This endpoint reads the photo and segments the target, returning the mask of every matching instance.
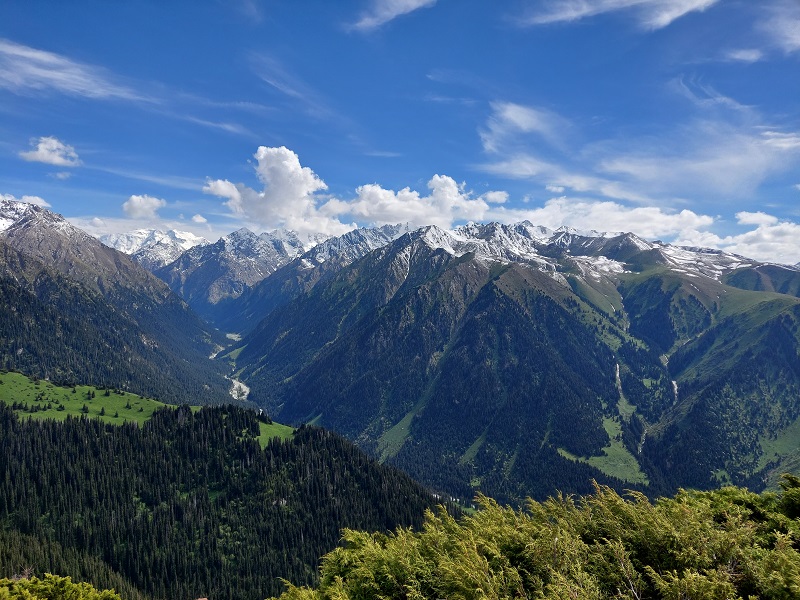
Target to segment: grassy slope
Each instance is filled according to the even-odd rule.
[[[142,424],[151,418],[154,411],[169,405],[130,393],[111,391],[107,397],[105,391],[89,385],[79,385],[74,388],[57,386],[46,380],[33,380],[22,374],[13,372],[0,372],[0,401],[12,406],[15,402],[28,405],[29,409],[22,408],[14,411],[21,417],[64,421],[69,414],[74,417],[85,416],[96,418],[108,423],[120,425],[126,422],[136,422]],[[258,439],[263,448],[272,437],[287,439],[291,437],[294,431],[291,427],[276,423],[260,423],[261,434]],[[33,413],[30,409],[36,406],[41,408]],[[89,413],[83,413],[83,406],[88,407]],[[94,398],[89,397],[94,392]],[[199,410],[199,406],[192,409]]]

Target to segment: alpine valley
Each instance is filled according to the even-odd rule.
[[[181,232],[140,231],[104,239],[131,255],[104,245],[55,214],[37,206],[4,200],[1,208],[2,367],[68,384],[85,383],[126,390],[172,403],[213,404],[235,401],[229,392],[249,390],[248,402],[282,423],[322,425],[347,437],[380,461],[398,466],[431,488],[466,499],[479,491],[512,504],[555,492],[590,492],[593,479],[617,488],[635,488],[656,496],[683,487],[711,488],[728,482],[763,489],[800,462],[800,360],[800,269],[713,251],[673,246],[628,234],[552,230],[530,224],[470,224],[448,231],[432,226],[414,230],[399,225],[354,230],[340,237],[304,239],[289,231],[255,234],[243,228],[213,243]]]
[[[249,400],[280,422],[316,424],[339,432],[382,461],[398,466],[428,486],[468,499],[479,491],[505,502],[519,503],[527,496],[542,498],[556,491],[591,492],[592,480],[657,496],[682,487],[711,488],[730,482],[758,489],[775,485],[780,473],[800,465],[800,270],[796,267],[764,263],[712,250],[674,246],[624,233],[580,232],[565,228],[552,230],[524,222],[515,224],[470,224],[448,231],[432,226],[414,230],[399,226],[355,230],[343,236],[303,243],[286,230],[258,235],[242,229],[209,245],[198,245],[154,271],[218,330],[242,338],[218,354],[215,361],[250,388]]]

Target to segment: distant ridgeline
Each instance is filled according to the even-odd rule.
[[[32,567],[36,575],[51,572],[90,582],[101,588],[115,588],[125,599],[174,599],[259,600],[284,589],[279,577],[298,584],[315,582],[319,556],[336,547],[343,527],[387,531],[399,526],[421,526],[424,510],[435,503],[434,498],[405,474],[376,463],[341,437],[313,427],[303,427],[287,440],[274,438],[260,445],[263,423],[255,412],[233,407],[205,408],[195,412],[187,406],[157,410],[143,424],[133,420],[114,426],[94,418],[68,416],[63,422],[18,417],[5,403],[0,407],[0,576],[11,576]],[[91,410],[94,416],[102,398],[95,398]]]

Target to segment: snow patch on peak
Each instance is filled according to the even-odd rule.
[[[463,254],[463,252],[459,253],[455,248],[458,244],[460,236],[456,232],[451,233],[434,225],[430,225],[419,230],[419,239],[433,249],[442,249],[449,253],[454,255]]]
[[[102,243],[124,253],[129,255],[141,265],[151,271],[167,264],[178,258],[181,254],[194,247],[208,245],[209,241],[190,232],[174,230],[165,231],[156,229],[139,229],[130,232],[119,234],[107,234],[99,238]]]
[[[4,231],[10,227],[27,214],[33,210],[33,205],[25,202],[7,199],[0,195],[0,231]]]
[[[194,246],[208,244],[208,240],[189,232],[175,230],[139,229],[127,233],[102,235],[99,239],[103,243],[126,254],[132,255],[147,248],[162,245],[175,246],[184,251]]]

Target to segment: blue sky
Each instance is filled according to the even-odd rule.
[[[136,2],[0,0],[0,195],[45,204],[95,234],[153,227],[185,229],[212,239],[244,225],[258,232],[284,226],[308,233],[340,234],[353,226],[403,222],[451,227],[469,220],[512,222],[527,219],[546,226],[635,232],[647,238],[720,248],[768,261],[800,262],[800,4],[795,0],[311,0],[273,0]]]

